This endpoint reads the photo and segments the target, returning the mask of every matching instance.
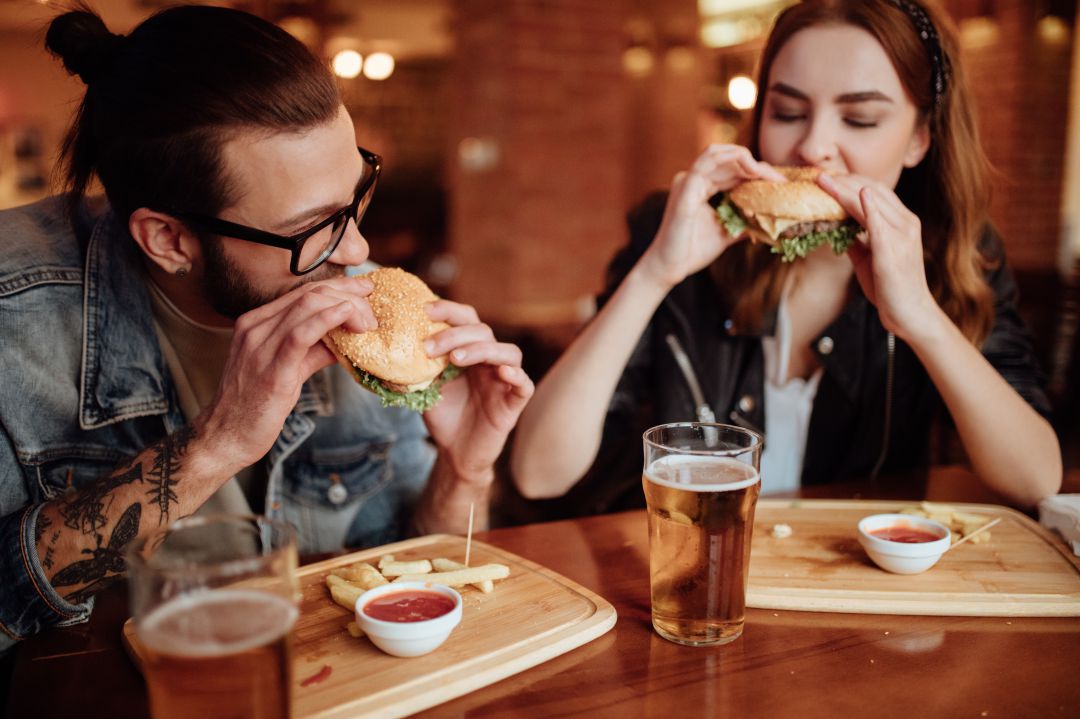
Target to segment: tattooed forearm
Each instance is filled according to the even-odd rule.
[[[147,529],[168,524],[179,515],[193,512],[216,487],[213,477],[198,475],[182,492],[177,488],[181,480],[190,475],[189,447],[197,434],[192,429],[185,428],[144,449],[141,453],[111,475],[69,490],[64,496],[46,503],[40,510],[34,532],[40,566],[60,593],[76,603],[81,603],[99,591],[125,569],[121,553],[125,545],[140,534],[143,514],[148,514]],[[190,449],[192,459],[199,460],[196,442]]]
[[[50,580],[54,587],[76,586],[77,589],[65,595],[72,603],[82,603],[113,581],[125,568],[121,549],[137,536],[141,521],[142,504],[137,502],[127,508],[113,529],[107,546],[101,547],[101,535],[97,535],[97,546],[93,549],[84,549],[81,553],[90,555],[89,559],[77,561],[54,574]]]
[[[108,522],[107,509],[111,501],[111,493],[120,486],[143,481],[142,465],[137,461],[125,470],[82,487],[61,504],[58,511],[64,521],[64,525],[85,535],[95,535]],[[39,512],[39,523],[42,516]]]
[[[158,525],[169,523],[171,506],[180,503],[174,487],[179,481],[173,477],[182,467],[182,459],[189,443],[196,435],[192,427],[186,427],[161,441],[154,449],[153,463],[148,473],[147,481],[151,488],[147,493],[159,510]]]

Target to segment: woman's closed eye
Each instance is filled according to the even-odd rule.
[[[851,127],[860,129],[878,127],[879,121],[875,118],[871,118],[855,116],[848,116],[844,118],[844,122]]]
[[[771,118],[779,122],[791,123],[800,121],[806,119],[806,114],[799,112],[788,112],[776,110],[772,113]]]

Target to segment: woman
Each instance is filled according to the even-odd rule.
[[[646,203],[631,217],[631,244],[616,257],[600,312],[541,383],[519,426],[513,461],[516,484],[527,497],[554,497],[573,489],[580,511],[603,511],[639,503],[640,431],[654,423],[709,418],[751,426],[767,436],[762,471],[764,492],[913,469],[928,464],[930,424],[943,402],[975,469],[987,486],[1026,507],[1059,490],[1062,471],[1059,443],[1046,417],[1049,410],[1025,331],[1015,311],[1015,286],[1002,258],[1001,243],[988,224],[988,166],[978,141],[971,103],[954,35],[932,9],[907,0],[807,0],[781,13],[763,52],[749,147],[711,146],[687,172],[677,175],[661,217],[659,202]],[[791,265],[783,264],[764,247],[728,236],[707,200],[749,178],[780,179],[776,165],[813,166],[823,171],[818,181],[865,229],[858,242],[839,257],[824,246]]]

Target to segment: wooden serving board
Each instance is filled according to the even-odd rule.
[[[990,530],[991,541],[979,544],[968,542],[946,553],[935,566],[920,575],[894,575],[874,565],[857,540],[857,522],[867,515],[897,511],[917,504],[892,501],[761,499],[757,507],[751,557],[747,604],[758,608],[857,613],[956,616],[1080,616],[1080,563],[1054,535],[1020,512],[1002,506],[979,504],[948,504],[958,510],[1003,520]],[[790,525],[794,534],[784,539],[772,537],[772,526],[782,523]]]
[[[495,582],[495,591],[486,595],[471,587],[460,589],[463,599],[463,620],[443,645],[430,654],[414,658],[398,658],[383,653],[366,639],[353,639],[344,628],[354,615],[331,600],[324,578],[331,569],[359,561],[371,561],[386,553],[402,560],[441,557],[464,561],[465,539],[449,535],[432,535],[365,550],[299,568],[302,595],[300,616],[295,627],[293,651],[293,717],[375,717],[388,719],[405,716],[457,697],[541,663],[595,639],[609,630],[616,622],[616,610],[604,599],[566,578],[535,563],[478,541],[472,541],[470,565],[498,562],[510,566],[510,577]],[[136,662],[141,664],[141,652],[129,621],[124,628],[124,640]],[[303,681],[320,673],[326,665],[332,669],[326,678],[303,687]]]

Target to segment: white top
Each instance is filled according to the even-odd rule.
[[[761,461],[762,493],[776,493],[799,489],[808,430],[814,401],[823,371],[820,366],[808,379],[787,377],[791,346],[791,322],[786,308],[788,287],[784,288],[777,311],[775,336],[762,338],[765,361],[764,399],[765,403],[765,443]]]

